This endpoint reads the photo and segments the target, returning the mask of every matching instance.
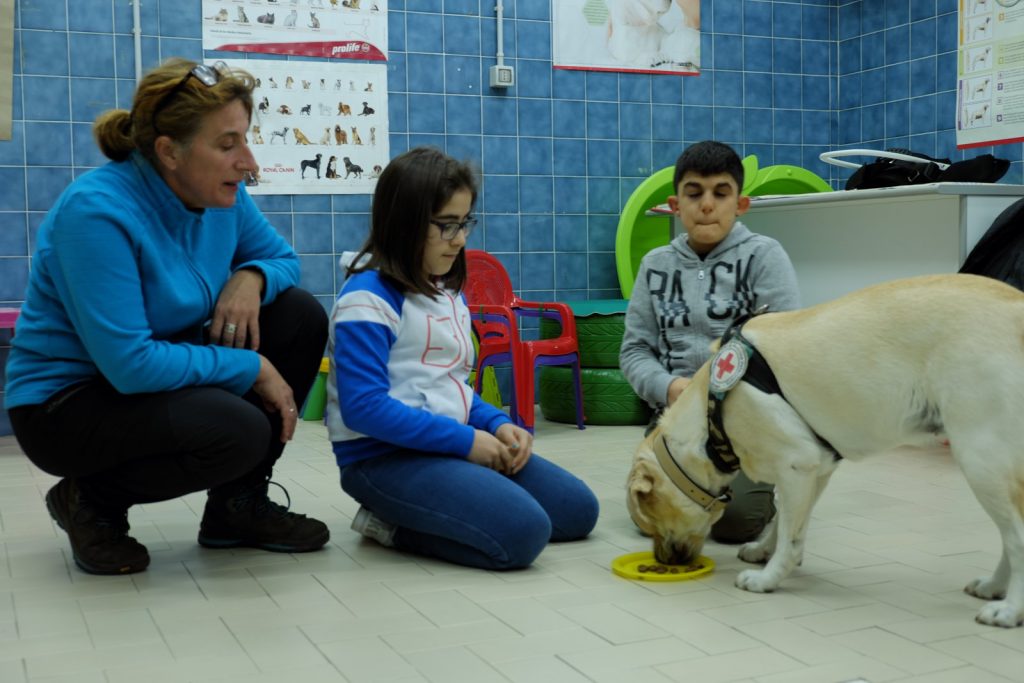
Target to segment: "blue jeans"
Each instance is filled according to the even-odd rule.
[[[564,469],[534,454],[519,473],[510,477],[457,457],[411,451],[391,455],[374,457],[345,466],[341,471],[341,485],[344,491],[383,520],[397,526],[394,542],[396,548],[468,566],[497,570],[528,567],[550,541],[570,541],[585,538],[597,523],[599,503],[587,485]]]

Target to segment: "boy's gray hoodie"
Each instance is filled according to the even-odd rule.
[[[769,312],[800,308],[799,292],[795,272],[788,255],[776,240],[752,232],[737,220],[724,240],[702,259],[687,244],[687,235],[683,232],[668,245],[652,250],[642,260],[627,310],[624,337],[620,353],[620,368],[637,394],[655,408],[664,406],[669,385],[676,376],[690,377],[710,358],[710,342],[720,337],[735,319],[767,303]]]

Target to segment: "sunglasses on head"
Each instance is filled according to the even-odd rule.
[[[178,83],[159,99],[153,110],[151,122],[154,132],[159,136],[160,132],[156,122],[157,115],[166,106],[167,102],[181,90],[190,78],[194,78],[207,87],[213,87],[221,80],[221,72],[218,67],[227,67],[223,61],[218,61],[212,66],[200,63],[196,65],[186,73]],[[251,171],[246,173],[245,185],[251,187],[259,185],[258,177]]]
[[[156,123],[156,118],[166,105],[168,101],[182,89],[190,78],[195,78],[206,87],[212,87],[218,83],[221,78],[221,73],[217,67],[222,66],[227,67],[223,62],[218,62],[212,66],[200,63],[188,71],[177,84],[159,99],[152,112],[151,121],[152,127],[158,137],[161,133]]]

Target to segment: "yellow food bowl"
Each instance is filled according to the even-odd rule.
[[[670,565],[659,563],[654,557],[653,552],[647,551],[625,554],[613,560],[611,567],[614,574],[632,580],[657,581],[679,581],[693,579],[709,573],[714,569],[715,564],[711,559],[705,556],[699,556],[691,565]]]

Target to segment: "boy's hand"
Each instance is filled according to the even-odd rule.
[[[499,441],[507,446],[512,456],[509,475],[517,474],[525,465],[532,453],[533,435],[527,430],[511,423],[505,423],[499,427],[495,434]]]
[[[671,406],[689,384],[691,380],[690,378],[682,377],[677,377],[670,383],[667,393],[667,399],[666,406]]]

